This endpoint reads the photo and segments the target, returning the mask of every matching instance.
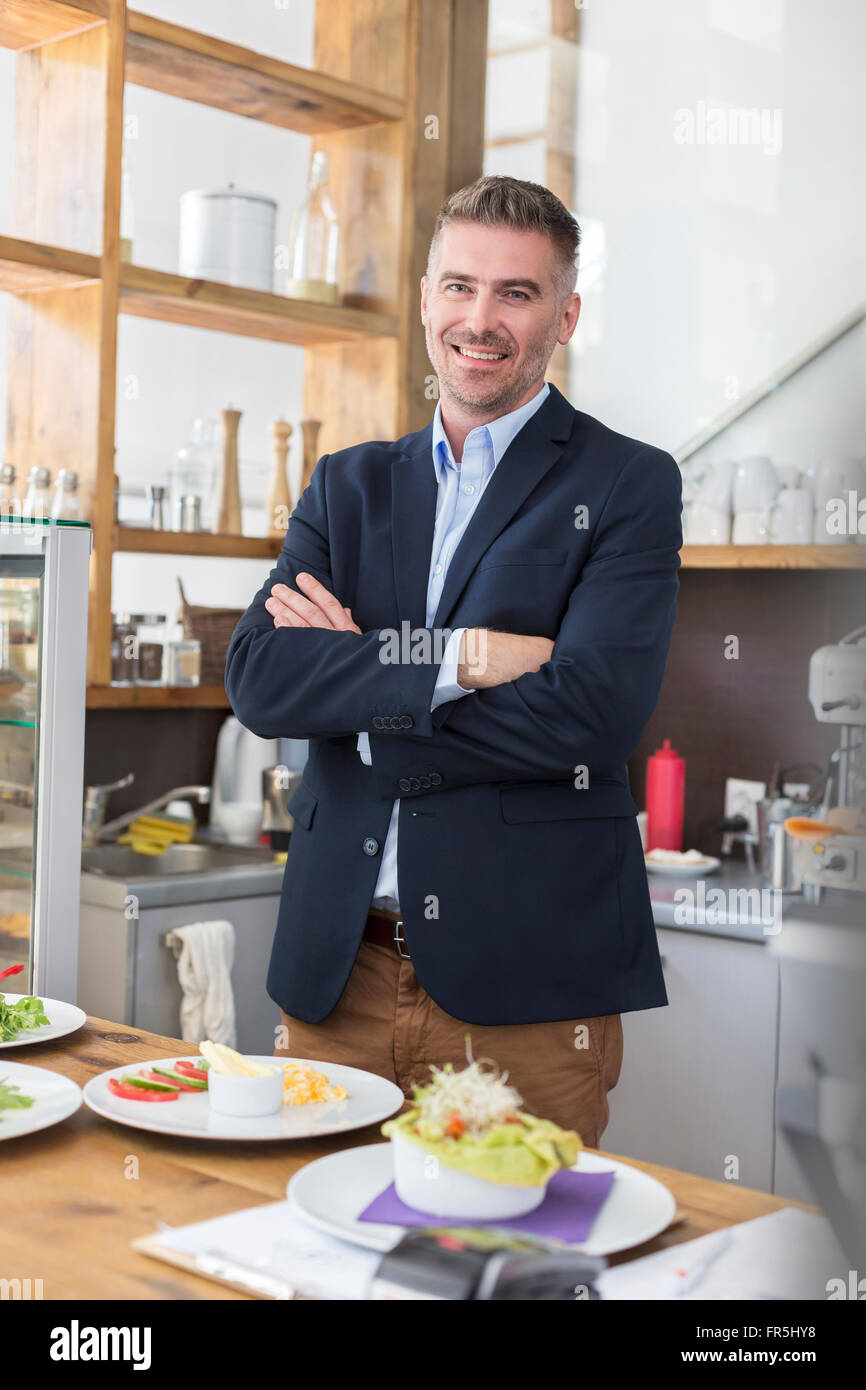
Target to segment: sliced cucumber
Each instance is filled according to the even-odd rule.
[[[151,1081],[139,1076],[138,1075],[124,1075],[121,1079],[122,1084],[131,1086],[145,1090],[162,1091],[177,1091],[181,1088],[171,1084]]]
[[[199,1080],[188,1075],[159,1066],[153,1066],[149,1069],[160,1075],[165,1077],[170,1081],[179,1083],[182,1087],[189,1087],[197,1089],[206,1090],[208,1086],[207,1080]]]

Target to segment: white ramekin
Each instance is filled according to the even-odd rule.
[[[230,1076],[217,1073],[212,1067],[208,1073],[208,1094],[211,1108],[215,1113],[239,1117],[251,1117],[276,1113],[282,1104],[283,1088],[283,1072],[272,1068],[267,1076]]]
[[[391,1140],[395,1189],[400,1199],[407,1205],[437,1217],[452,1219],[501,1220],[525,1214],[537,1208],[543,1202],[547,1185],[529,1187],[502,1184],[459,1172],[440,1162],[435,1155],[397,1133],[392,1133]]]

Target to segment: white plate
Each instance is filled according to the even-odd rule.
[[[396,1085],[377,1075],[351,1067],[312,1060],[250,1054],[252,1060],[271,1065],[300,1060],[326,1074],[333,1085],[343,1085],[348,1093],[346,1100],[301,1106],[283,1106],[279,1113],[246,1119],[211,1113],[207,1092],[181,1092],[179,1100],[161,1103],[116,1098],[108,1089],[108,1078],[132,1074],[158,1066],[167,1067],[182,1057],[131,1062],[93,1077],[84,1087],[84,1102],[99,1115],[123,1125],[178,1137],[259,1141],[309,1138],[350,1131],[381,1121],[395,1113],[403,1105],[404,1095]],[[201,1062],[200,1054],[185,1054],[185,1061]]]
[[[404,1234],[403,1227],[359,1221],[357,1217],[393,1179],[390,1143],[382,1143],[341,1151],[307,1164],[292,1177],[286,1189],[290,1205],[307,1223],[342,1239],[380,1251],[390,1250]],[[632,1248],[652,1238],[669,1225],[675,1213],[675,1198],[660,1182],[631,1165],[582,1151],[574,1169],[587,1172],[615,1171],[616,1178],[586,1242],[576,1248],[589,1255],[600,1256]]]
[[[14,1138],[43,1129],[60,1122],[79,1109],[82,1102],[81,1088],[70,1079],[56,1072],[39,1067],[12,1062],[0,1062],[0,1080],[19,1087],[21,1094],[33,1096],[35,1104],[25,1109],[0,1110],[0,1140]]]
[[[646,871],[666,876],[689,878],[695,878],[715,872],[721,866],[721,860],[711,856],[704,856],[701,861],[693,861],[681,864],[659,863],[645,858]]]
[[[61,1001],[38,996],[42,999],[43,1009],[50,1022],[35,1029],[19,1032],[14,1039],[0,1042],[0,1050],[18,1047],[59,1038],[78,1030],[86,1021],[86,1014],[78,1006]],[[27,996],[17,993],[12,993],[3,989],[3,982],[0,982],[0,991],[9,1003],[14,1003]]]

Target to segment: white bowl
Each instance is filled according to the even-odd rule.
[[[267,1076],[230,1076],[217,1073],[212,1067],[208,1073],[208,1093],[211,1109],[218,1114],[239,1117],[249,1117],[273,1114],[280,1110],[283,1093],[283,1071],[272,1068]]]
[[[450,1219],[501,1220],[522,1215],[537,1209],[546,1195],[546,1184],[539,1187],[505,1185],[459,1172],[440,1162],[435,1155],[425,1152],[424,1148],[394,1132],[391,1137],[395,1189],[399,1198],[408,1206],[437,1217]]]

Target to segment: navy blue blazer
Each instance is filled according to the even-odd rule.
[[[681,534],[681,474],[671,455],[615,432],[570,404],[552,384],[549,395],[505,451],[452,558],[432,631],[468,625],[553,639],[553,657],[537,671],[429,710],[442,650],[430,636],[427,660],[384,661],[386,637],[409,623],[400,655],[423,654],[427,586],[437,497],[430,424],[393,442],[370,441],[322,457],[292,515],[277,563],[236,628],[227,654],[226,690],[241,724],[264,737],[309,738],[310,759],[289,805],[294,821],[267,984],[269,996],[289,1014],[311,1023],[323,1020],[339,1001],[356,957],[377,878],[394,798],[399,798],[398,877],[404,932],[418,980],[441,1008],[458,1019],[487,1026],[569,1019],[663,1006],[667,1003],[626,760],[637,746],[658,698],[675,615]],[[275,627],[264,603],[276,581],[294,585],[300,571],[309,571],[350,607],[361,633]],[[369,732],[372,766],[364,765],[355,746],[358,731]]]

